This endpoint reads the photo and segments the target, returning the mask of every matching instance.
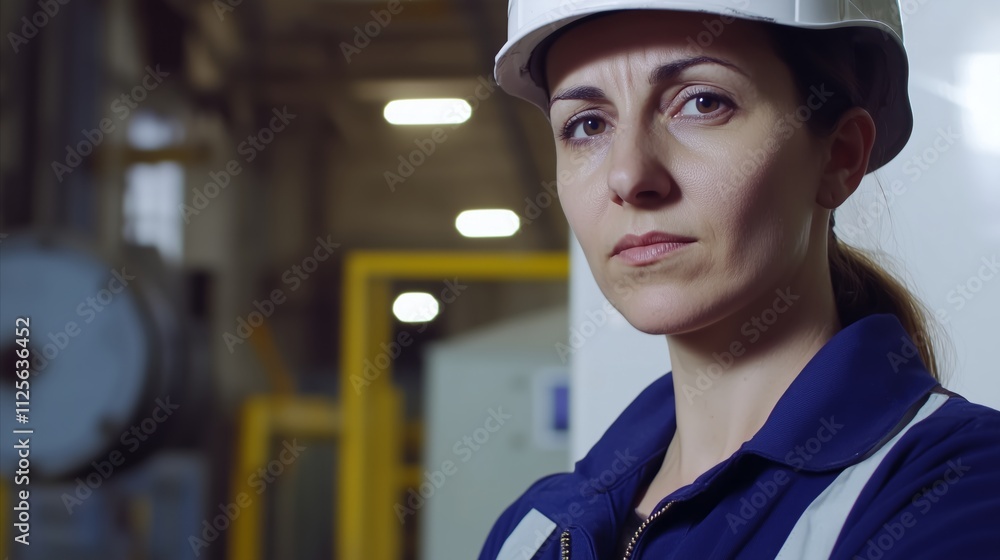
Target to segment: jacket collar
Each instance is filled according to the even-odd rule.
[[[797,469],[815,471],[842,468],[860,460],[890,434],[907,412],[938,384],[923,365],[915,346],[896,316],[889,314],[876,314],[861,319],[841,330],[813,357],[779,400],[765,424],[741,449]]]
[[[938,384],[923,365],[913,343],[898,319],[893,314],[875,314],[860,319],[835,334],[807,364],[779,400],[762,428],[740,448],[737,454],[753,453],[797,470],[819,471],[847,466],[859,460],[889,434],[908,410]],[[673,378],[670,372],[655,381],[635,399],[577,466],[577,472],[593,480],[605,474],[605,481],[623,481],[648,462],[664,453],[676,428]],[[614,460],[632,456],[628,470],[615,477],[608,476],[606,470],[616,471]],[[613,482],[604,490],[618,486]]]
[[[819,471],[841,468],[859,461],[890,433],[913,406],[938,385],[920,360],[915,347],[898,319],[892,314],[875,314],[859,320],[836,333],[807,364],[779,400],[762,428],[733,455],[755,454],[797,470]],[[562,525],[582,528],[595,550],[612,551],[620,537],[619,533],[639,488],[654,475],[676,429],[673,376],[670,372],[653,382],[629,405],[584,458],[577,463],[573,477],[552,480],[553,484],[544,491],[551,500],[540,497]],[[688,488],[679,499],[697,494],[731,460],[727,460],[701,477],[700,483]],[[580,507],[601,502],[605,507]]]

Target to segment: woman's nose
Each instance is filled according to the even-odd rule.
[[[615,204],[647,207],[662,204],[673,188],[673,181],[664,164],[655,139],[638,127],[630,127],[631,130],[619,128],[615,133],[611,150],[608,177],[609,196]]]

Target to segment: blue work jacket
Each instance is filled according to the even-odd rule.
[[[622,535],[636,497],[658,471],[675,429],[675,386],[669,372],[645,389],[623,412],[572,472],[541,478],[503,512],[487,539],[479,560],[605,560],[615,558],[622,540],[634,542],[629,558],[665,560],[748,559],[1000,559],[1000,413],[943,389],[926,369],[897,317],[887,313],[865,317],[841,330],[806,365],[779,400],[762,428],[729,458],[663,499],[634,534]]]

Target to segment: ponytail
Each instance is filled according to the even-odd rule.
[[[821,137],[832,132],[845,111],[859,106],[871,111],[865,104],[867,85],[876,79],[880,66],[874,62],[878,53],[866,52],[863,46],[855,45],[851,29],[809,30],[765,23],[770,30],[776,53],[788,64],[802,103],[813,85],[823,84],[834,92],[833,97],[812,113],[806,124],[813,133]],[[866,253],[837,239],[833,230],[834,221],[831,213],[828,249],[828,259],[836,305],[841,325],[846,326],[866,316],[878,313],[889,313],[897,317],[912,340],[924,365],[932,376],[940,381],[940,369],[933,346],[932,328],[937,327],[924,307],[909,290]]]
[[[896,316],[913,342],[925,367],[936,380],[941,381],[940,369],[929,331],[934,326],[925,307],[909,291],[904,285],[885,270],[871,257],[858,248],[852,247],[837,239],[833,230],[832,214],[828,247],[829,265],[837,311],[842,326],[846,326],[866,316],[879,313],[888,313]]]

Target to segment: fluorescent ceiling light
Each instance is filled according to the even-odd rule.
[[[510,237],[520,228],[520,219],[513,211],[504,209],[481,209],[463,211],[456,217],[455,226],[464,237]]]
[[[472,110],[470,105],[463,99],[451,98],[443,98],[439,99],[408,99],[391,101],[385,106],[384,117],[390,124],[401,125],[459,124],[465,122],[471,116]]]
[[[398,296],[393,303],[392,309],[395,317],[402,322],[411,323],[419,323],[428,322],[434,319],[439,313],[439,306],[438,302],[431,294],[424,292],[406,292]]]

